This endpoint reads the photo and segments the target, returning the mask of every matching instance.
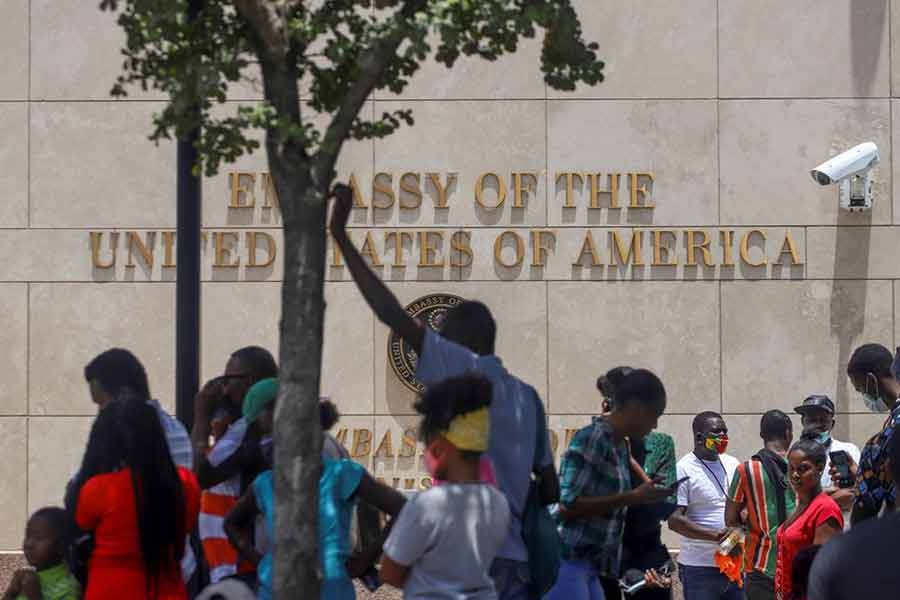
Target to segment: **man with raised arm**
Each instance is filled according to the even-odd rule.
[[[494,320],[488,308],[480,302],[465,301],[448,311],[438,334],[410,316],[383,282],[366,264],[347,234],[346,225],[352,206],[352,192],[348,186],[337,185],[334,192],[335,198],[331,220],[331,233],[360,291],[378,318],[415,350],[418,356],[416,378],[426,386],[469,372],[477,372],[491,382],[493,391],[490,406],[490,434],[487,455],[493,464],[498,486],[506,497],[512,513],[508,534],[490,570],[500,600],[528,599],[528,553],[521,534],[522,518],[532,473],[541,481],[541,499],[546,504],[557,502],[559,497],[559,482],[553,463],[549,439],[537,441],[538,423],[546,418],[543,405],[536,391],[506,370],[494,351],[496,329]]]

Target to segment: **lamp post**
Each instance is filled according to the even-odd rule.
[[[177,141],[177,224],[176,229],[177,251],[176,282],[176,416],[190,429],[193,423],[193,401],[199,385],[200,339],[200,308],[201,294],[200,271],[200,239],[202,196],[202,183],[200,173],[194,174],[193,167],[198,164],[198,154],[195,145],[200,133],[198,129],[194,129]],[[200,12],[201,0],[188,0],[187,23],[192,23]]]

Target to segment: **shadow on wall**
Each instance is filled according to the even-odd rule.
[[[854,88],[859,96],[868,96],[872,94],[881,55],[881,42],[884,30],[888,27],[888,0],[856,0],[850,4],[851,52]]]
[[[830,327],[832,336],[836,338],[839,347],[837,363],[835,367],[834,401],[838,413],[849,411],[849,402],[846,367],[854,347],[867,341],[860,339],[864,329],[867,287],[864,280],[835,280],[833,282],[830,311]],[[855,252],[859,254],[852,262],[866,272],[868,267],[871,230],[870,228],[872,215],[870,211],[863,214],[863,220],[842,211],[839,215],[835,240],[835,278],[840,273],[838,263],[846,253]],[[840,439],[850,439],[849,419],[838,419],[835,428],[835,434]],[[850,222],[860,227],[846,227]]]

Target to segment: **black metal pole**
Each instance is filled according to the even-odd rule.
[[[176,415],[189,430],[193,426],[194,398],[199,386],[200,350],[200,313],[201,295],[200,272],[200,244],[202,188],[200,175],[193,175],[193,167],[198,164],[198,155],[195,144],[200,132],[195,129],[177,143],[177,216],[176,239],[177,246],[176,287]],[[187,22],[192,22],[199,13],[201,0],[188,0]]]

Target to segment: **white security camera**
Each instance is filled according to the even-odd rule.
[[[872,184],[871,169],[880,162],[880,157],[877,145],[869,141],[858,145],[828,160],[811,171],[811,175],[815,181],[824,186],[839,182],[839,206],[851,212],[872,209]]]

